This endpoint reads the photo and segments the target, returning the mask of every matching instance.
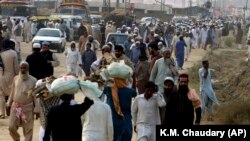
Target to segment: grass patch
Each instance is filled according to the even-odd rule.
[[[200,86],[199,76],[198,72],[199,68],[203,67],[202,66],[200,63],[199,65],[197,64],[195,65],[189,69],[188,68],[189,80],[189,85],[191,88],[196,90],[197,94],[199,94]]]
[[[234,47],[233,46],[234,41],[235,41],[234,37],[230,36],[229,36],[227,37],[226,37],[225,41],[225,45],[230,48]]]
[[[250,122],[250,103],[249,105],[250,98],[248,97],[247,99],[243,99],[235,101],[230,101],[226,103],[223,103],[218,109],[217,113],[219,113],[218,120],[220,123],[227,124],[249,124]]]
[[[250,87],[250,71],[249,67],[243,60],[244,52],[234,50],[230,51],[223,51],[211,54],[204,57],[209,61],[211,70],[213,69],[212,73],[213,85],[215,92],[221,106],[213,106],[214,111],[213,112],[215,123],[224,124],[250,124],[250,103],[249,105],[250,97],[249,93]],[[189,82],[190,87],[195,89],[199,95],[199,89],[200,85],[198,71],[202,64],[197,64],[188,70],[190,78],[190,84]]]

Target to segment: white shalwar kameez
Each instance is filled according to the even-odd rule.
[[[207,29],[206,31],[203,27],[201,30],[201,41],[202,47],[205,47],[207,38]]]
[[[187,46],[185,48],[185,59],[188,59],[190,53],[191,43],[191,38],[189,37],[184,37],[184,40]]]
[[[199,36],[197,29],[195,28],[196,29],[192,29],[192,36],[193,34],[192,42],[192,46],[193,48],[197,48],[198,44],[198,40]]]
[[[67,48],[64,53],[66,55],[66,59],[67,73],[69,73],[78,74],[77,69],[82,62],[81,55],[78,48],[74,48],[76,49],[72,51],[71,48]]]
[[[112,141],[113,139],[113,128],[112,115],[110,107],[105,103],[99,100],[94,100],[94,103],[89,109],[82,117],[83,130],[82,133],[82,141]]]
[[[136,97],[134,102],[132,106],[132,115],[134,124],[136,124],[137,136],[137,140],[140,141],[156,141],[156,136],[155,131],[156,125],[160,125],[161,123],[159,111],[159,107],[163,107],[167,104],[166,103],[163,97],[160,93],[157,93],[147,100],[144,96],[144,94],[139,95]]]

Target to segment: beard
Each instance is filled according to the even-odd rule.
[[[182,86],[179,85],[178,93],[179,92],[181,94],[186,94],[186,96],[189,91],[189,89],[187,85],[180,85]]]
[[[28,79],[29,78],[29,74],[28,73],[24,73],[23,75],[23,73],[19,73],[19,75],[20,79],[24,81]]]
[[[173,90],[174,89],[168,89],[164,88],[164,93],[166,97],[169,97],[171,94]]]

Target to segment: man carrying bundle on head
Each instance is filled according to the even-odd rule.
[[[44,141],[50,141],[51,136],[53,141],[82,141],[82,130],[81,117],[93,104],[93,100],[91,100],[87,97],[85,97],[84,102],[80,104],[70,105],[71,101],[74,97],[74,95],[79,89],[79,83],[77,79],[73,76],[63,76],[63,77],[56,79],[51,85],[51,92],[62,100],[62,104],[61,104],[50,109],[50,110],[47,117],[47,124],[45,128],[45,134],[43,140]]]
[[[136,96],[136,92],[134,89],[127,87],[128,85],[126,81],[127,79],[131,78],[131,77],[133,73],[132,69],[124,63],[120,63],[114,62],[114,64],[111,64],[108,68],[108,73],[111,78],[113,78],[113,85],[111,86],[105,87],[103,93],[107,95],[107,102],[108,104],[111,108],[113,123],[113,127],[114,133],[113,140],[118,141],[116,140],[123,141],[131,141],[132,135],[132,125],[131,108],[132,98]]]

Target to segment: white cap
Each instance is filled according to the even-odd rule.
[[[170,81],[174,83],[174,79],[171,77],[165,77],[164,82],[166,81]]]
[[[159,37],[159,35],[158,34],[154,34],[154,37]]]
[[[140,44],[140,41],[137,41],[134,43],[139,44]]]
[[[34,43],[33,46],[33,48],[41,48],[41,44],[39,43]]]
[[[163,45],[163,43],[162,42],[158,42],[158,45]]]

